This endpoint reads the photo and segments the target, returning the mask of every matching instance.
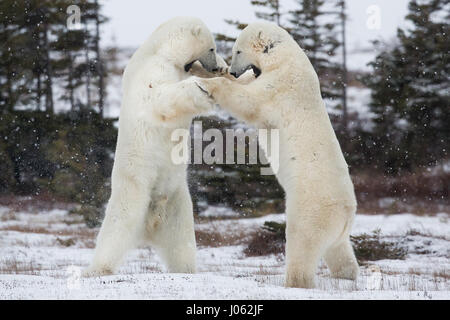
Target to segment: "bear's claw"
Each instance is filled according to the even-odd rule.
[[[199,89],[203,92],[208,95],[208,97],[212,98],[212,97],[206,89],[201,86],[198,82],[195,82],[195,83]]]

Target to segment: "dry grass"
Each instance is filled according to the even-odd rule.
[[[150,264],[146,261],[140,261],[133,263],[130,265],[128,265],[125,272],[121,272],[121,274],[138,274],[157,273],[162,273],[162,269],[158,266],[152,265]]]
[[[6,195],[0,195],[0,206],[4,206],[8,207],[13,211],[17,212],[22,211],[33,212],[33,213],[45,211],[49,211],[55,209],[60,209],[65,210],[69,208],[70,209],[76,205],[69,203],[65,202],[50,194],[42,192],[38,195],[28,196]]]
[[[443,212],[450,212],[450,204],[446,202],[448,200],[440,200],[428,199],[424,197],[388,197],[380,199],[381,198],[369,198],[369,195],[361,193],[357,193],[358,203],[358,213],[374,215],[379,214],[393,214],[412,213],[416,215],[434,215]]]
[[[68,247],[71,246],[75,245],[75,240],[73,238],[63,239],[62,239],[58,237],[59,238],[56,238],[57,243],[61,245],[62,246]]]
[[[4,222],[9,221],[13,221],[17,220],[15,212],[12,210],[7,211],[9,212],[3,213],[0,217],[0,221]]]
[[[405,173],[399,176],[392,176],[371,172],[359,172],[352,175],[352,179],[355,187],[355,192],[357,196],[359,211],[366,213],[394,213],[411,212],[417,214],[426,214],[450,211],[449,189],[450,181],[450,173],[442,171],[438,174],[425,171],[416,171],[418,172]],[[379,200],[387,198],[391,200],[384,204]]]
[[[10,258],[8,258],[0,260],[0,274],[17,274],[38,275],[40,272],[40,268],[32,262],[24,261],[20,261],[18,260],[14,257]]]
[[[0,231],[13,231],[27,233],[45,234],[49,234],[61,236],[86,237],[95,237],[97,230],[93,229],[83,228],[73,228],[53,230],[43,227],[36,227],[25,225],[11,225],[9,226],[4,226],[0,227]]]
[[[26,233],[45,234],[54,234],[54,232],[52,232],[46,228],[42,227],[23,226],[21,225],[12,225],[8,226],[4,226],[0,227],[0,231],[12,231]]]
[[[377,267],[379,274],[374,276],[379,278],[378,286],[372,289],[377,290],[385,290],[408,291],[423,291],[425,295],[427,291],[431,291],[448,290],[448,286],[447,279],[441,278],[435,273],[431,274],[412,267],[406,271],[388,269],[384,269]],[[367,279],[373,278],[374,274],[369,273]]]
[[[19,225],[11,225],[9,226],[4,226],[0,227],[0,231],[12,231],[24,233],[31,233],[38,234],[51,235],[56,236],[56,244],[61,246],[68,247],[77,244],[81,247],[86,248],[95,248],[95,241],[97,230],[93,229],[86,228],[73,228],[53,230],[50,228]],[[29,244],[26,242],[21,243],[23,244],[17,243],[17,244],[25,247],[29,247]]]
[[[436,291],[449,290],[448,282],[445,278],[440,278],[430,274],[424,274],[414,268],[408,271],[388,270],[381,269],[377,266],[369,266],[368,268],[363,268],[361,276],[355,281],[351,281],[329,277],[328,271],[324,272],[319,272],[320,276],[316,278],[318,289],[329,291],[393,291],[404,292],[406,291],[419,292],[427,297],[431,297],[429,291]],[[256,281],[263,284],[269,284],[279,286],[284,286],[284,278],[281,272],[266,272],[264,268],[260,276],[257,269],[245,276],[257,276]],[[371,267],[376,267],[372,271]]]
[[[444,269],[443,270],[435,271],[433,272],[433,276],[436,278],[440,278],[446,281],[449,281],[450,279],[450,270]]]
[[[197,245],[205,247],[214,247],[231,246],[236,245],[243,244],[248,237],[248,234],[243,231],[239,232],[238,231],[228,234],[223,234],[217,231],[196,230],[195,233],[196,237]]]
[[[267,267],[269,266],[264,266],[260,264],[258,269],[253,273],[254,275],[263,276],[279,275],[279,272],[277,272],[276,268],[272,267],[273,266]]]
[[[415,229],[411,229],[407,231],[406,236],[420,236],[428,238],[438,239],[441,240],[450,241],[450,237],[442,235],[435,235],[429,232],[420,231]]]

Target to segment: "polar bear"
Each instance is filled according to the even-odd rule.
[[[114,273],[126,251],[138,245],[149,244],[157,251],[165,263],[169,272],[193,273],[196,269],[195,255],[196,247],[194,232],[192,204],[186,180],[186,165],[174,164],[171,159],[171,150],[177,142],[170,141],[173,130],[182,128],[189,129],[193,116],[213,107],[212,101],[202,91],[191,76],[190,68],[199,68],[199,62],[207,72],[213,72],[226,65],[223,60],[216,55],[216,49],[213,37],[203,22],[196,18],[180,17],[170,20],[158,27],[141,47],[134,53],[123,74],[123,97],[120,114],[118,138],[112,175],[112,189],[111,196],[107,205],[105,217],[98,236],[93,260],[90,266],[83,272],[84,277]]]
[[[356,211],[356,202],[353,186],[346,163],[331,124],[322,99],[317,75],[307,57],[298,45],[285,30],[272,23],[260,22],[248,25],[239,36],[233,48],[232,61],[229,72],[237,77],[252,67],[256,78],[246,85],[223,77],[198,80],[199,84],[219,105],[238,117],[260,128],[279,128],[279,169],[276,175],[286,194],[286,217],[287,223],[286,238],[286,286],[308,288],[314,287],[315,272],[320,259],[324,257],[333,277],[349,279],[356,279],[359,269],[349,238],[349,235]]]

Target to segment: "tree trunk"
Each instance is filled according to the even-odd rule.
[[[7,93],[5,99],[5,111],[10,112],[12,112],[14,108],[14,102],[12,85],[13,83],[11,65],[11,57],[12,53],[10,51],[8,54],[8,60],[6,68],[6,89]],[[5,29],[6,41],[10,35],[5,26]]]
[[[52,82],[53,72],[50,57],[50,49],[48,41],[48,26],[46,23],[42,26],[44,27],[43,33],[45,60],[45,65],[44,72],[46,76],[45,82],[46,84],[46,113],[54,114],[53,92],[52,91]]]
[[[341,13],[342,35],[342,50],[343,55],[342,68],[342,95],[343,117],[343,130],[346,135],[347,132],[347,120],[348,122],[347,115],[347,84],[348,78],[347,80],[346,49],[346,23],[345,4],[344,0],[341,3]]]
[[[69,91],[69,97],[71,109],[72,112],[75,111],[74,93],[73,74],[73,60],[74,58],[70,52],[69,50],[68,54],[69,64],[68,87]]]
[[[85,53],[86,73],[86,105],[87,103],[86,108],[91,108],[91,98],[90,94],[91,76],[90,66],[89,53],[89,43],[87,26],[85,24],[85,31],[86,35],[85,42]]]
[[[90,69],[90,64],[88,52],[88,47],[86,47],[85,50],[86,69],[86,98],[87,96],[86,105],[87,103],[86,107],[89,108],[91,107],[90,87],[91,78]]]
[[[104,80],[103,65],[100,54],[99,41],[100,41],[99,28],[99,18],[98,1],[96,0],[95,3],[96,7],[95,11],[96,33],[95,41],[96,59],[96,69],[98,74],[99,80],[99,101],[98,99],[99,111],[100,115],[103,119],[104,113]]]
[[[276,21],[278,26],[282,26],[280,24],[280,12],[279,1],[280,0],[276,1]]]
[[[37,78],[36,93],[36,110],[39,111],[40,111],[41,103],[41,85],[41,81],[40,74],[37,74]]]

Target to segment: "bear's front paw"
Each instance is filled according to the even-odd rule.
[[[225,78],[219,78],[201,79],[199,78],[195,80],[195,81],[199,88],[205,93],[207,93],[208,97],[214,99],[214,94],[217,92],[218,88],[222,87],[224,83]]]
[[[217,55],[216,57],[218,68],[217,72],[215,72],[216,75],[221,76],[227,75],[229,71],[229,67],[222,57]]]
[[[193,77],[191,80],[195,88],[195,89],[192,90],[192,95],[196,108],[200,108],[203,111],[212,109],[214,105],[214,101],[210,92],[208,86],[204,81],[205,79],[197,77]]]
[[[199,81],[195,81],[196,86],[204,93],[209,97],[211,97],[211,96],[208,91],[205,85]]]
[[[228,66],[224,66],[222,67],[218,67],[218,68],[217,72],[214,73],[218,75],[219,76],[224,76],[229,74],[229,68]]]

